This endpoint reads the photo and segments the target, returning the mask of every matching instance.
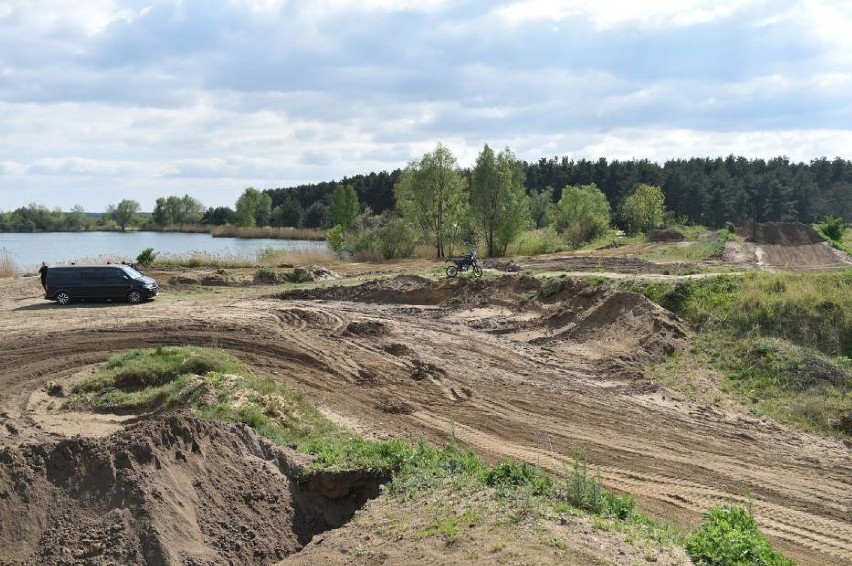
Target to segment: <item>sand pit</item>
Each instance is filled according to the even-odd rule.
[[[345,472],[308,476],[302,472],[308,457],[270,444],[245,425],[227,425],[175,415],[140,423],[108,437],[97,439],[80,438],[4,449],[0,454],[0,545],[3,560],[23,564],[260,564],[273,563],[301,549],[316,533],[343,525],[368,498],[377,496],[380,478],[364,472]]]

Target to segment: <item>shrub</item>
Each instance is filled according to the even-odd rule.
[[[153,250],[155,249],[150,247],[145,249],[137,256],[136,263],[144,267],[149,267],[154,261],[157,257],[158,253]]]
[[[339,224],[328,230],[326,236],[327,242],[330,249],[339,256],[343,250],[344,240],[343,231],[343,227]]]
[[[565,245],[561,238],[553,227],[548,227],[529,231],[522,234],[517,241],[515,252],[520,255],[534,255],[552,253],[562,250]]]
[[[388,221],[376,231],[376,241],[379,251],[384,259],[395,259],[411,257],[417,244],[418,236],[416,230],[409,224],[400,218],[395,218]]]
[[[818,226],[823,234],[828,238],[836,242],[841,242],[846,229],[845,222],[840,218],[829,218],[818,224]]]
[[[687,553],[697,566],[795,566],[794,562],[777,552],[760,532],[750,509],[725,505],[713,507],[706,515],[701,527],[688,538],[686,544]]]
[[[553,482],[541,468],[535,467],[525,463],[521,463],[509,460],[504,460],[495,464],[485,475],[486,485],[497,488],[528,487],[534,495],[546,495],[553,491]]]

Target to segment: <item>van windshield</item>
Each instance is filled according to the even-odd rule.
[[[132,268],[128,266],[124,265],[125,266],[121,266],[121,269],[128,275],[133,279],[139,278],[144,276],[139,272]]]

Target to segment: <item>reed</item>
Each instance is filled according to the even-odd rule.
[[[214,237],[257,238],[279,239],[286,240],[301,240],[324,241],[326,237],[325,231],[320,229],[308,228],[278,227],[260,227],[252,228],[228,225],[222,226],[214,226],[209,228],[209,233]]]
[[[17,266],[10,252],[4,248],[0,248],[0,277],[14,277],[18,272]]]
[[[267,247],[258,251],[257,256],[257,262],[265,266],[296,265],[310,265],[338,263],[340,261],[337,255],[328,249],[309,248],[293,249],[288,249],[271,247]]]

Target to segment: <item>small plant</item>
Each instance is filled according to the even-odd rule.
[[[159,254],[151,247],[145,249],[137,256],[136,261],[138,265],[145,267],[150,267]]]
[[[727,566],[731,565],[780,566],[795,566],[794,562],[780,554],[759,531],[758,526],[752,515],[751,509],[726,505],[715,506],[707,513],[701,526],[686,540],[686,551],[697,566]]]

